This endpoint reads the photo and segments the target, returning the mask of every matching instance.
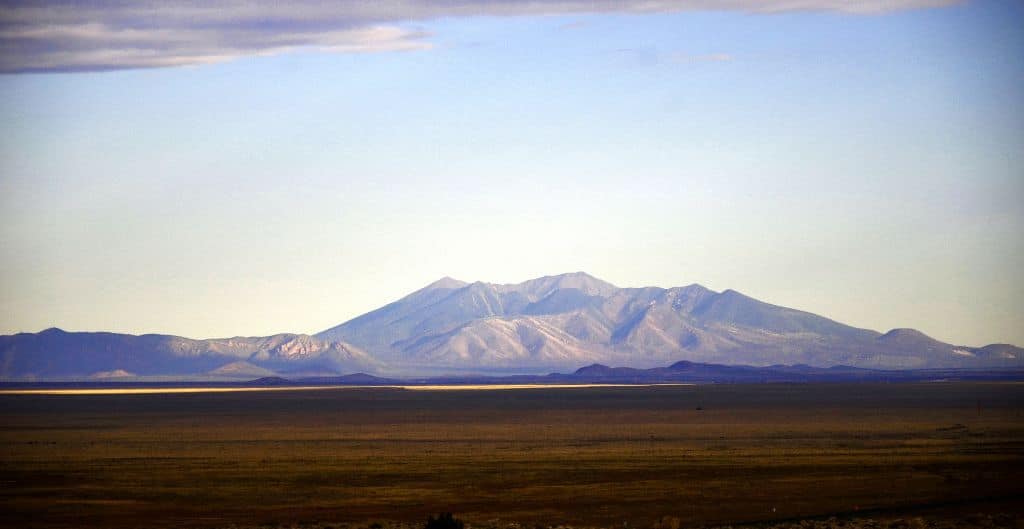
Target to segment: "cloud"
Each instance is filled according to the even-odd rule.
[[[465,0],[305,0],[282,2],[275,0],[138,0],[89,0],[74,2],[67,0],[6,0],[0,8],[0,73],[93,71],[164,67],[212,63],[249,55],[266,55],[306,49],[345,53],[423,50],[431,47],[428,33],[407,28],[410,23],[443,17],[550,15],[612,12],[627,13],[651,13],[708,10],[768,13],[808,10],[870,15],[900,10],[946,6],[959,0]]]

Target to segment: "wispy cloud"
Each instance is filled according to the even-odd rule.
[[[773,13],[804,10],[829,11],[860,15],[879,14],[900,10],[946,6],[959,0],[569,0],[532,1],[494,0],[356,0],[279,2],[275,0],[169,0],[162,2],[123,2],[116,0],[86,0],[82,2],[46,0],[5,2],[0,9],[0,73],[90,71],[164,67],[217,62],[248,55],[268,55],[303,49],[315,49],[332,52],[376,52],[430,49],[429,33],[407,28],[408,24],[439,17],[548,15],[609,12],[646,13],[710,10],[727,10],[754,13]]]

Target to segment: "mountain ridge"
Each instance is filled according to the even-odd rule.
[[[730,289],[718,292],[695,283],[680,287],[621,288],[581,271],[507,284],[462,281],[446,276],[379,308],[313,335],[285,333],[260,337],[236,337],[200,340],[161,334],[132,335],[97,332],[70,333],[55,328],[0,337],[0,378],[110,375],[115,372],[145,376],[194,376],[212,373],[219,376],[294,374],[334,376],[355,372],[392,376],[455,373],[544,373],[598,363],[641,369],[668,365],[681,361],[762,367],[783,364],[825,368],[839,365],[876,369],[977,368],[1021,367],[1024,363],[1024,350],[1006,343],[973,347],[947,344],[912,329],[895,328],[885,333],[853,327],[812,313],[768,303]]]
[[[695,283],[682,287],[620,288],[580,271],[509,284],[471,283],[445,278],[391,304],[316,334],[320,338],[342,340],[370,350],[386,363],[438,369],[505,367],[515,358],[520,367],[534,369],[575,367],[572,363],[592,361],[651,368],[681,359],[726,364],[741,363],[760,366],[783,363],[827,367],[839,364],[871,368],[986,367],[1014,365],[1024,359],[1021,348],[1010,346],[1001,349],[992,344],[981,347],[956,346],[935,340],[917,331],[909,333],[895,329],[887,333],[854,327],[808,312],[766,303],[729,288],[719,293]],[[422,302],[427,291],[433,291],[428,303]]]
[[[107,372],[123,371],[140,376],[189,376],[206,375],[245,376],[249,374],[301,370],[342,370],[378,368],[381,364],[365,352],[349,344],[319,340],[307,335],[285,333],[262,337],[237,337],[199,340],[170,335],[154,334],[135,335],[104,332],[70,332],[54,327],[41,332],[0,336],[0,377],[43,378],[90,376]],[[240,370],[245,364],[252,367]]]

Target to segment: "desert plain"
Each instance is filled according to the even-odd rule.
[[[1019,524],[1024,494],[1024,383],[931,382],[894,384],[781,384],[489,389],[316,388],[296,391],[70,395],[0,395],[0,525],[7,527],[204,527],[421,525],[428,515],[449,510],[472,526],[689,527],[783,523],[806,519],[914,516],[950,517],[980,514]]]

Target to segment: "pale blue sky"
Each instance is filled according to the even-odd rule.
[[[263,50],[208,64],[142,69],[90,65],[91,57],[54,58],[2,49],[0,84],[0,332],[35,331],[54,325],[68,329],[168,333],[200,337],[319,331],[395,299],[444,275],[467,280],[515,282],[542,275],[583,270],[621,286],[702,284],[717,290],[732,288],[769,302],[799,308],[867,328],[915,327],[941,340],[971,345],[1024,340],[1024,3],[971,2],[954,6],[861,14],[825,10],[776,13],[681,11],[633,14],[615,12],[468,16],[446,13],[389,18],[400,44],[365,53]],[[19,73],[34,64],[78,73]],[[178,50],[162,51],[159,60],[177,60]]]

